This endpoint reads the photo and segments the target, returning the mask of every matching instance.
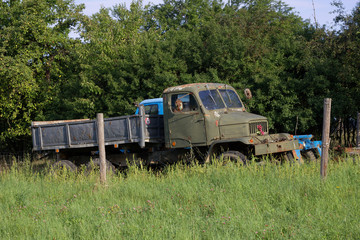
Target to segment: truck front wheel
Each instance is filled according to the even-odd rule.
[[[229,151],[222,153],[218,158],[218,160],[222,160],[225,163],[229,161],[232,162],[240,163],[242,165],[246,165],[247,159],[245,155],[240,152],[236,151]]]

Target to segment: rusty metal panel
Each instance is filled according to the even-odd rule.
[[[88,121],[91,119],[75,119],[71,120],[62,120],[46,121],[33,121],[32,124],[33,127],[45,125],[55,124],[68,123],[81,122]]]
[[[73,148],[97,147],[96,120],[68,120],[62,121],[32,122],[33,146],[33,150],[47,150]],[[139,115],[131,115],[104,119],[105,145],[135,143],[140,142],[140,132],[141,134],[140,123],[141,119]],[[145,124],[145,130],[146,134],[145,139],[148,142],[164,142],[164,129],[163,116],[151,116],[145,115],[145,117],[149,118],[149,124]]]
[[[297,140],[292,140],[294,141],[273,142],[272,143],[260,144],[255,145],[255,155],[259,155],[270,154],[274,153],[285,152],[294,150],[299,149],[299,144]]]
[[[97,143],[96,124],[95,120],[91,122],[82,123],[74,124],[68,124],[69,128],[69,134],[68,136],[70,139],[69,145],[90,144],[93,143],[93,144]]]
[[[66,121],[38,122],[32,124],[33,142],[33,150],[41,150],[58,149],[69,148],[73,146],[73,145],[78,146],[88,145],[90,144],[93,146],[97,142],[96,138],[96,134],[95,121],[85,120],[81,121],[75,120],[74,122]]]
[[[105,142],[110,141],[126,140],[130,141],[134,141],[138,139],[139,139],[139,132],[136,130],[140,127],[138,121],[139,123],[139,117],[135,116],[125,116],[127,117],[123,117],[109,118],[104,120],[105,136]]]
[[[34,145],[39,147],[40,149],[53,146],[62,145],[66,145],[67,142],[66,137],[66,129],[62,126],[58,126],[54,125],[56,126],[42,127],[34,128],[33,131],[35,142],[33,142]]]
[[[247,123],[243,123],[245,124],[229,125],[224,125],[219,127],[220,134],[221,139],[226,139],[237,138],[246,136],[250,135],[248,133],[248,127]]]
[[[146,135],[146,139],[148,140],[152,138],[155,138],[164,139],[164,123],[163,116],[161,115],[146,115],[145,121],[146,131],[145,130]]]

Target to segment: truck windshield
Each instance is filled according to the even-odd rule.
[[[200,91],[199,94],[201,100],[205,108],[208,110],[220,109],[225,108],[225,106],[217,90],[203,90],[205,91]]]
[[[219,89],[220,93],[226,104],[228,108],[242,108],[242,104],[236,93],[232,90],[228,89]]]

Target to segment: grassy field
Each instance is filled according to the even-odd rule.
[[[119,174],[108,177],[108,186],[101,186],[97,172],[86,176],[80,173],[74,174],[65,173],[52,175],[46,172],[35,172],[32,165],[28,162],[20,164],[0,173],[0,239],[360,239],[360,158],[357,165],[350,161],[329,164],[327,181],[320,180],[319,164],[297,165],[273,165],[259,166],[253,163],[243,168],[234,164],[226,165],[186,166],[182,165],[170,167],[161,173],[155,173],[135,168],[130,169],[126,175]]]

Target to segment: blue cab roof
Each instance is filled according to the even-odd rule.
[[[152,99],[148,99],[144,100],[142,102],[141,101],[139,105],[145,104],[143,105],[147,104],[147,105],[155,103],[161,103],[162,105],[163,101],[163,98],[156,98]]]
[[[152,99],[147,99],[142,101],[139,105],[145,105],[143,106],[154,105],[158,105],[158,113],[159,115],[163,115],[163,98],[156,98]],[[137,108],[135,114],[139,114],[139,108]]]

